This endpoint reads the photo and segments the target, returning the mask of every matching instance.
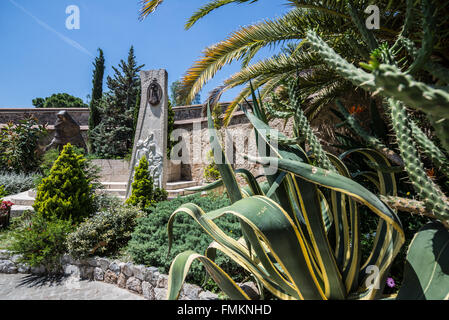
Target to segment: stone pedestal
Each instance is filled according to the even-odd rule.
[[[135,136],[132,157],[130,164],[130,173],[126,196],[129,197],[131,193],[131,185],[133,180],[135,168],[138,164],[141,157],[145,155],[149,161],[150,173],[156,177],[160,177],[160,184],[155,178],[155,186],[161,185],[165,189],[167,181],[167,153],[166,155],[167,143],[168,115],[168,76],[166,70],[160,69],[161,70],[140,71],[141,83],[141,102]]]

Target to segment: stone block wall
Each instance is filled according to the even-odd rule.
[[[68,255],[64,255],[61,261],[65,276],[78,280],[102,281],[119,287],[141,295],[148,300],[166,300],[168,289],[168,275],[159,273],[158,268],[132,264],[116,260],[110,260],[106,258],[94,257],[82,260],[76,260]],[[15,274],[15,273],[30,274],[40,274],[44,275],[46,271],[44,267],[36,268],[32,268],[26,265],[18,263],[20,255],[14,255],[10,252],[6,250],[0,250],[0,273]],[[179,300],[217,300],[218,296],[212,292],[204,291],[201,287],[191,284],[185,283],[180,294]]]
[[[93,164],[98,166],[102,169],[100,173],[101,181],[116,182],[127,182],[129,177],[129,162],[125,160],[100,159],[99,159],[91,160]]]

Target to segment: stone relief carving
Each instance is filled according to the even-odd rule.
[[[162,182],[163,160],[163,156],[158,150],[156,142],[154,138],[154,133],[149,129],[147,138],[144,140],[138,140],[136,147],[136,157],[135,166],[137,167],[140,160],[144,155],[149,163],[149,173],[153,178],[154,186],[157,187],[162,188]]]
[[[157,79],[154,78],[148,88],[148,100],[150,104],[154,106],[159,105],[160,102],[162,98],[162,94],[163,94],[161,86],[158,84]]]

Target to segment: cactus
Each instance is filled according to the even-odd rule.
[[[278,109],[286,110],[284,111],[278,111],[271,105],[264,105],[268,112],[275,116],[280,115],[283,119],[293,117],[294,121],[294,130],[295,137],[292,139],[281,138],[279,143],[288,144],[294,144],[300,142],[307,142],[311,149],[317,160],[317,164],[324,169],[337,172],[327,156],[315,134],[314,134],[309,122],[302,109],[300,101],[300,97],[298,94],[298,81],[295,79],[291,79],[288,84],[289,104],[282,103],[276,95],[272,95],[273,104],[277,104]]]
[[[381,152],[390,160],[399,166],[403,166],[403,162],[401,158],[397,154],[391,150],[383,143],[377,138],[369,134],[363,129],[355,118],[350,114],[347,111],[337,99],[336,103],[341,113],[345,118],[347,123],[355,133],[361,137],[368,145],[368,146],[377,150]]]
[[[384,97],[386,110],[390,117],[404,167],[417,194],[422,201],[402,198],[381,196],[382,200],[393,208],[426,216],[439,221],[428,224],[415,235],[408,252],[403,284],[397,298],[402,299],[449,299],[449,277],[443,267],[449,265],[449,201],[438,185],[427,174],[417,148],[432,161],[444,175],[448,176],[449,171],[448,158],[424,133],[414,121],[410,120],[406,107],[410,107],[424,112],[428,117],[443,147],[449,152],[449,87],[442,87],[441,83],[449,84],[448,71],[429,59],[433,50],[435,26],[435,8],[432,0],[422,0],[422,24],[423,34],[420,49],[416,49],[413,42],[407,39],[412,19],[413,0],[407,0],[407,7],[404,25],[394,45],[390,48],[385,44],[373,51],[369,64],[361,64],[369,73],[357,68],[341,57],[312,31],[307,32],[308,41],[321,57],[343,77],[359,87]],[[370,48],[374,49],[376,42],[373,34],[363,28],[355,11],[349,6],[349,11],[352,19]],[[440,83],[430,85],[417,80],[411,76],[424,69],[438,79]],[[399,52],[401,47],[405,48],[413,60],[405,72],[398,65],[406,67],[407,63],[403,64],[405,60],[395,61],[395,57]],[[379,147],[378,141],[358,130],[356,122],[347,117],[347,123],[373,146]],[[382,63],[377,59],[382,58]]]

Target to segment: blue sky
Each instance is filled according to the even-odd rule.
[[[106,60],[106,75],[112,75],[112,66],[117,66],[121,59],[126,59],[130,46],[134,45],[136,57],[139,64],[145,64],[144,70],[167,68],[170,83],[180,78],[193,62],[199,58],[203,49],[223,39],[231,32],[242,26],[268,18],[279,16],[289,10],[282,1],[262,0],[255,4],[229,5],[218,10],[203,19],[188,31],[184,30],[184,23],[196,9],[206,2],[205,0],[167,0],[152,15],[142,22],[138,20],[139,1],[133,0],[0,0],[0,72],[0,107],[32,107],[31,101],[36,97],[47,97],[54,93],[65,92],[86,100],[91,91],[92,63],[97,53],[97,48],[103,48]],[[201,93],[202,100],[206,97],[207,93],[240,68],[238,62],[228,67],[223,68]],[[66,8],[70,5],[77,5],[80,10],[80,30],[70,30],[66,29]],[[221,101],[230,101],[239,91],[234,89],[224,94]],[[276,51],[266,49],[259,54],[256,59],[272,54]]]

